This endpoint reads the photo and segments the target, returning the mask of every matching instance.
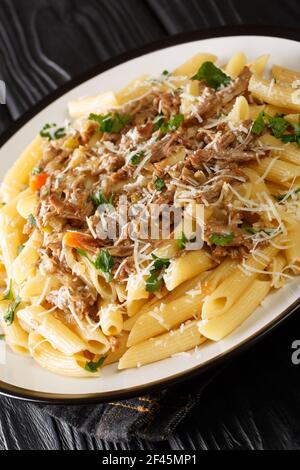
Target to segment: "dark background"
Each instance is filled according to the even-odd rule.
[[[17,118],[57,87],[100,63],[121,53],[174,34],[217,26],[250,24],[287,26],[298,27],[300,20],[300,4],[298,0],[253,0],[249,1],[233,0],[0,0],[0,78],[7,83],[7,106],[0,106],[0,133],[4,132]],[[154,443],[134,440],[130,442],[111,443],[89,437],[46,415],[38,406],[5,398],[0,398],[0,449],[160,449],[300,449],[300,368],[291,364],[291,344],[296,339],[300,339],[300,320],[297,312],[266,338],[229,364],[207,388],[200,403],[179,427],[176,433],[166,441]]]

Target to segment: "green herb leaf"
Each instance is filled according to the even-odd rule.
[[[263,111],[262,111],[253,123],[251,130],[251,132],[257,135],[261,135],[263,131],[265,126],[264,115],[265,115]]]
[[[45,124],[40,132],[40,134],[43,138],[47,138],[50,142],[50,140],[59,139],[66,136],[66,129],[63,127],[58,128],[56,124],[55,123],[51,124],[47,123],[48,124]]]
[[[22,301],[22,300],[18,295],[15,300],[16,301],[11,302],[6,308],[4,313],[3,318],[7,325],[9,326],[13,323],[15,314],[16,311]]]
[[[152,273],[146,280],[146,291],[151,293],[155,292],[160,289],[163,286],[164,282],[162,277],[161,276],[159,277],[156,273]]]
[[[96,373],[98,370],[103,364],[106,358],[106,356],[102,356],[104,357],[99,358],[99,360],[95,362],[92,361],[86,362],[84,369],[89,372],[94,373]]]
[[[102,271],[104,275],[107,282],[109,282],[112,280],[112,276],[111,272],[113,267],[114,267],[114,258],[110,255],[108,251],[103,249],[97,257],[94,263],[95,268]]]
[[[138,165],[143,157],[144,157],[145,153],[143,150],[141,151],[140,151],[134,154],[130,159],[130,163],[134,165]]]
[[[153,127],[154,131],[155,131],[159,130],[164,123],[165,123],[165,119],[163,115],[162,114],[158,114],[153,121]]]
[[[14,300],[14,295],[12,285],[12,279],[10,279],[9,286],[9,287],[2,300],[7,300],[11,301]]]
[[[220,233],[214,233],[209,237],[209,241],[213,244],[217,245],[218,246],[225,246],[229,244],[233,241],[234,237],[234,234],[231,232],[226,234]]]
[[[285,131],[290,125],[290,124],[287,120],[280,116],[276,116],[272,117],[271,116],[267,116],[269,123],[269,127],[270,127],[273,134],[276,138],[280,139],[282,138]]]
[[[162,189],[166,188],[166,185],[163,179],[159,177],[157,177],[154,183],[155,187],[156,190],[158,191],[162,191]]]
[[[169,130],[174,131],[176,131],[180,126],[184,120],[184,115],[182,114],[176,114],[178,115],[174,115],[169,122]]]
[[[187,237],[185,235],[183,231],[180,238],[176,240],[177,247],[181,250],[185,249],[186,245],[189,241]]]
[[[206,60],[200,67],[198,71],[192,78],[192,80],[204,80],[208,85],[216,90],[222,86],[228,86],[231,82],[231,78],[227,75],[220,69],[211,62]]]
[[[33,175],[37,175],[41,173],[43,171],[42,168],[38,167],[33,167],[32,172]]]
[[[175,132],[180,126],[184,120],[184,115],[180,114],[176,115],[174,115],[170,120],[169,122],[165,122],[161,125],[159,129],[161,133],[165,134],[168,132]]]
[[[152,268],[151,268],[150,272],[156,272],[162,269],[162,268],[166,268],[169,267],[170,263],[170,260],[166,258],[160,258],[153,254],[151,255],[154,261],[155,259],[155,261]]]
[[[93,263],[93,262],[89,257],[87,253],[82,249],[80,248],[76,248],[76,252],[80,255],[88,259],[91,263],[92,265]]]
[[[149,292],[154,292],[158,290],[162,287],[164,283],[162,275],[164,270],[170,265],[170,260],[166,258],[160,258],[153,254],[152,255],[152,259],[154,260],[154,264],[150,270],[150,275],[146,280],[146,291]]]
[[[105,115],[100,115],[92,113],[89,115],[89,119],[95,121],[99,123],[99,131],[103,132],[112,133],[119,133],[124,127],[131,118],[127,115],[122,115],[116,112],[117,113],[109,113]]]
[[[36,227],[37,226],[36,221],[33,215],[31,214],[30,213],[27,219],[27,222],[34,227]]]
[[[90,199],[91,199],[94,205],[95,209],[101,205],[103,204],[107,204],[112,205],[113,199],[113,195],[111,194],[107,199],[106,197],[101,190],[99,190],[94,194],[90,195]]]
[[[5,334],[0,334],[0,341],[5,339]]]
[[[163,76],[167,76],[171,74],[170,73],[168,70],[164,70],[162,73]]]

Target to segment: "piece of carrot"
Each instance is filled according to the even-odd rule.
[[[64,244],[72,248],[86,248],[86,242],[87,238],[86,235],[78,232],[73,232],[69,231],[71,232],[66,232],[63,238],[63,240]]]
[[[30,179],[30,184],[29,184],[32,191],[37,191],[45,184],[47,179],[50,176],[46,173],[38,173],[40,174],[32,175]]]

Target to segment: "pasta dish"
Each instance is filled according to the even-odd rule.
[[[94,377],[100,375],[102,367],[118,361],[118,369],[137,367],[200,348],[206,341],[219,341],[239,327],[257,308],[272,290],[278,289],[299,273],[300,251],[299,237],[300,221],[300,73],[277,65],[271,66],[271,76],[267,69],[268,55],[249,62],[243,53],[237,53],[223,66],[213,54],[197,54],[172,72],[165,70],[158,76],[142,75],[117,92],[107,92],[69,102],[69,121],[63,124],[41,123],[41,131],[5,175],[0,190],[0,277],[1,289],[0,314],[1,336],[14,352],[30,356],[42,366],[55,373],[76,377]]]

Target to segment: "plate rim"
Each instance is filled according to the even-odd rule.
[[[238,345],[197,366],[164,379],[133,387],[107,392],[77,394],[75,395],[42,392],[19,387],[0,380],[0,395],[36,403],[70,405],[105,403],[114,400],[121,400],[134,397],[140,394],[155,392],[167,387],[171,387],[200,375],[213,368],[241,353],[268,334],[282,322],[295,312],[300,305],[300,299],[297,299],[275,319],[245,339]],[[56,100],[74,88],[88,80],[116,66],[146,54],[177,45],[199,40],[221,37],[250,35],[289,39],[300,42],[300,30],[296,28],[261,25],[238,25],[234,26],[225,26],[214,28],[208,28],[167,37],[121,54],[107,61],[100,63],[77,77],[60,86],[36,104],[11,125],[0,137],[0,149],[22,127],[37,114]]]

